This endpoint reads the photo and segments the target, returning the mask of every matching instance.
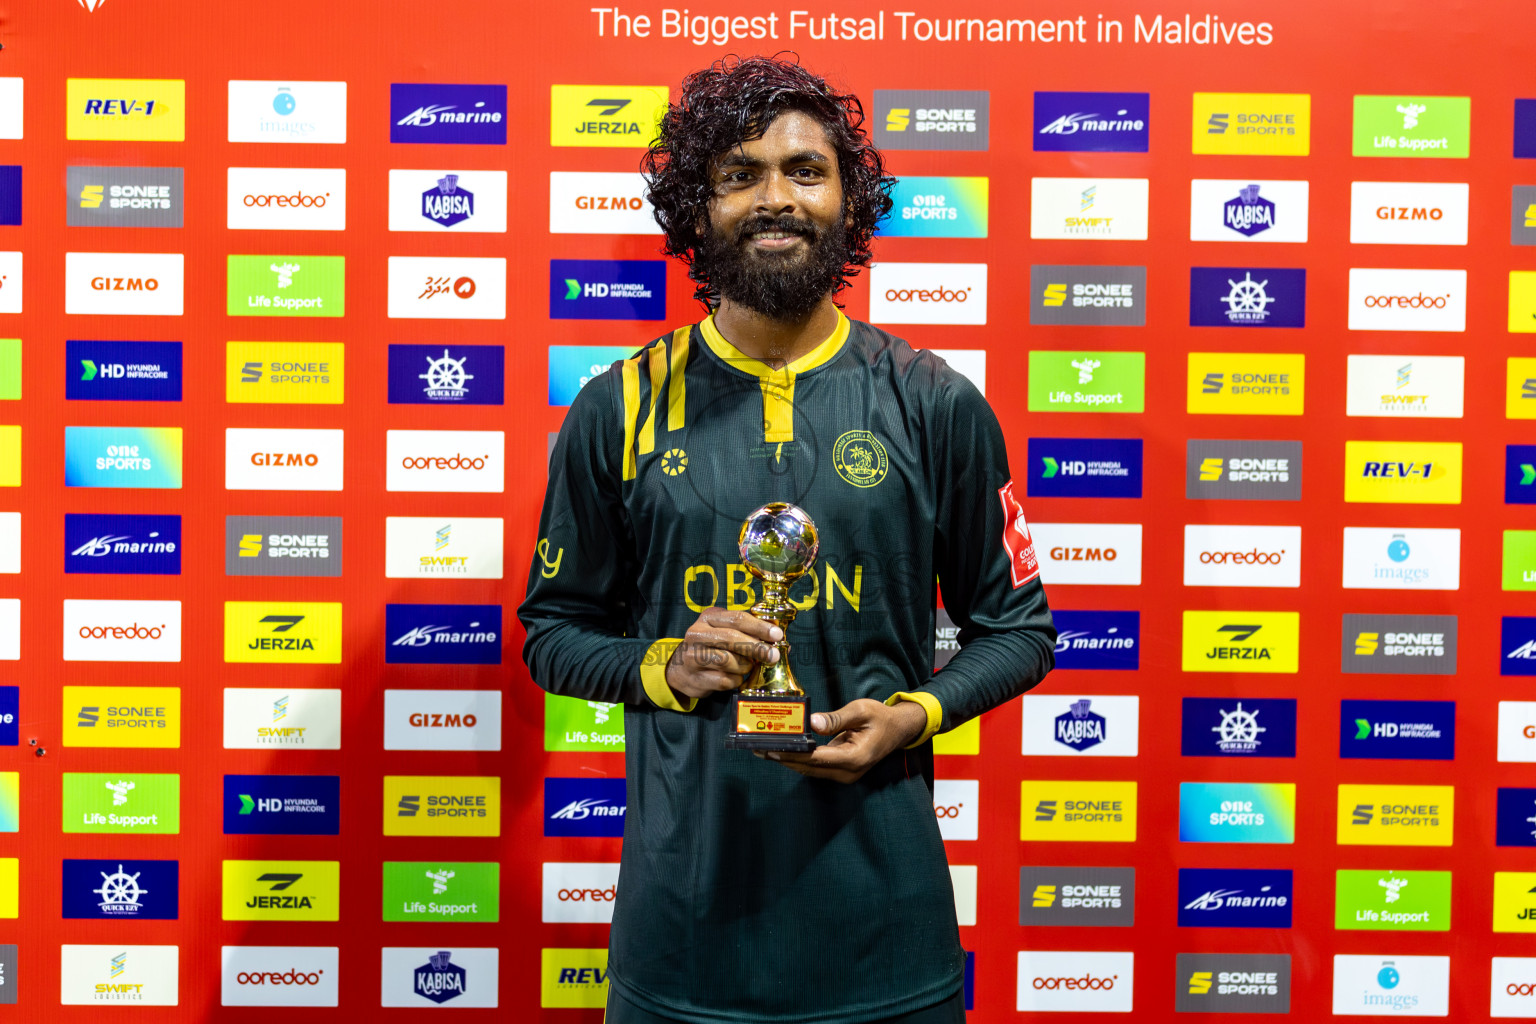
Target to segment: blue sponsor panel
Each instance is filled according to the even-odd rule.
[[[965,961],[963,985],[964,1008],[968,1011],[973,1010],[975,1006],[975,963],[976,955],[974,951],[965,951]]]
[[[1260,698],[1215,698],[1185,697],[1182,704],[1181,756],[1256,757],[1296,757],[1297,703],[1294,699]]]
[[[1053,610],[1053,617],[1058,633],[1055,653],[1057,669],[1120,670],[1139,670],[1140,628],[1140,613],[1136,611],[1075,611]]]
[[[1038,92],[1034,92],[1033,150],[1038,151],[1071,152],[1147,152],[1149,143],[1150,98],[1148,93],[1086,92]]]
[[[1536,158],[1536,99],[1516,99],[1514,113],[1514,135],[1513,154],[1515,158]]]
[[[548,348],[549,369],[548,402],[550,406],[570,406],[579,390],[597,376],[609,369],[613,363],[634,356],[637,350],[634,346],[574,346],[556,345]]]
[[[1497,792],[1496,841],[1497,846],[1536,847],[1536,788],[1499,787]]]
[[[0,746],[17,746],[19,742],[19,686],[0,686]]]
[[[176,342],[66,340],[65,395],[67,400],[181,401],[183,388],[182,343]]]
[[[1506,445],[1505,486],[1505,502],[1509,504],[1536,504],[1536,445]]]
[[[1180,868],[1178,876],[1178,927],[1219,927],[1292,928],[1293,871],[1277,869],[1218,869]]]
[[[61,887],[62,917],[67,919],[174,920],[179,917],[179,863],[173,860],[80,860],[64,859],[62,863]]]
[[[224,775],[223,830],[226,835],[339,835],[339,776],[309,775]]]
[[[570,778],[546,777],[544,781],[544,835],[548,837],[622,837],[626,804],[626,787],[624,778]]]
[[[1504,616],[1501,625],[1501,656],[1500,675],[1530,676],[1536,675],[1536,618],[1526,617]]]
[[[134,574],[179,575],[181,571],[181,516],[171,515],[66,514],[64,534],[64,571],[69,574]]]
[[[1342,700],[1340,716],[1340,758],[1453,760],[1455,747],[1455,701]]]
[[[1107,497],[1140,498],[1142,494],[1143,460],[1143,441],[1139,439],[1085,438],[1032,438],[1028,442],[1029,475],[1027,488],[1029,497]]]
[[[460,405],[502,405],[504,401],[504,347],[491,345],[407,345],[391,344],[389,350],[388,400],[391,404]]]
[[[1305,327],[1306,270],[1290,268],[1223,267],[1192,267],[1191,271],[1190,300],[1190,326],[1277,327]]]
[[[665,318],[666,263],[660,260],[550,260],[550,318],[555,319],[653,320]]]
[[[507,86],[500,85],[429,84],[391,83],[390,114],[391,118],[390,139],[391,143],[418,143],[506,145],[507,136]]]
[[[501,664],[501,605],[470,605],[386,604],[386,664]]]
[[[0,165],[0,225],[20,225],[22,221],[22,167],[18,165]]]

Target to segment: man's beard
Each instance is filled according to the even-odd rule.
[[[695,271],[721,296],[774,320],[789,322],[801,320],[811,313],[832,287],[850,259],[845,232],[841,220],[824,230],[798,218],[788,217],[759,217],[742,222],[728,239],[711,230],[695,249],[694,260]],[[803,237],[804,245],[788,252],[756,250],[745,239],[759,231],[783,231]]]

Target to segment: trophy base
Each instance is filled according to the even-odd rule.
[[[760,751],[809,752],[816,746],[815,738],[806,732],[808,699],[805,695],[794,696],[744,695],[739,693],[732,696],[730,719],[733,731],[724,738],[727,749]]]

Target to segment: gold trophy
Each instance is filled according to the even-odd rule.
[[[732,732],[726,736],[727,748],[768,751],[809,751],[817,744],[808,730],[808,696],[796,680],[789,664],[788,626],[796,616],[796,609],[788,599],[789,588],[815,563],[819,545],[816,525],[802,509],[784,502],[772,502],[747,515],[738,537],[739,552],[748,571],[762,582],[762,599],[749,610],[755,616],[778,626],[786,635],[772,646],[780,653],[774,664],[758,664],[731,701]]]

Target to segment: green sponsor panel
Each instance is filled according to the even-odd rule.
[[[1536,531],[1524,530],[1505,530],[1503,534],[1502,589],[1506,591],[1536,591]]]
[[[22,343],[20,339],[0,339],[0,400],[19,400],[22,396],[22,372],[21,355]]]
[[[420,921],[497,922],[499,918],[499,863],[426,861],[422,862],[383,862],[383,921]]]
[[[545,751],[624,751],[624,734],[623,705],[577,699],[545,693]]]
[[[342,317],[345,311],[345,257],[335,256],[228,255],[227,260],[227,315],[237,316]]]
[[[1464,158],[1469,157],[1470,121],[1470,98],[1439,96],[1382,96],[1358,95],[1354,98],[1353,136],[1353,156]]]
[[[62,831],[66,833],[108,833],[179,834],[179,774],[109,773],[67,773],[62,773]]]
[[[1449,931],[1451,917],[1451,873],[1447,871],[1341,870],[1336,873],[1336,910],[1335,927],[1340,930]]]
[[[1066,351],[1029,351],[1028,394],[1028,410],[1037,412],[1070,411],[1142,413],[1145,406],[1145,352],[1088,352],[1070,350]]]

